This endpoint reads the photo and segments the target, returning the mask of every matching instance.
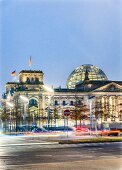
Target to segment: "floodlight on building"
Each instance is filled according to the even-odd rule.
[[[11,98],[9,94],[7,97],[8,102],[9,101],[10,101]]]
[[[29,99],[26,97],[21,95],[20,97],[23,101],[28,102],[29,102]]]
[[[53,88],[49,87],[50,86],[43,85],[43,88],[48,92],[54,93],[52,92],[54,92]]]
[[[10,102],[6,102],[7,105],[11,108],[15,107],[14,106],[14,104]]]

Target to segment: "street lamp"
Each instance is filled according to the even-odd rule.
[[[50,118],[50,109],[51,97],[53,96],[54,90],[52,88],[45,85],[43,85],[44,90],[48,92],[49,92],[48,99],[48,129],[49,131]]]
[[[32,115],[33,115],[33,119],[32,126],[37,126],[37,124],[35,120],[35,116],[36,110],[33,110]]]
[[[26,127],[26,112],[27,106],[29,103],[29,99],[26,97],[21,95],[20,98],[23,102],[24,104],[24,115],[23,116],[24,124]]]
[[[12,109],[14,106],[14,104],[10,102],[6,102],[6,104],[10,109],[10,133],[11,131],[11,117]]]
[[[92,107],[92,102],[95,97],[96,96],[88,96],[89,101],[89,105],[90,115],[90,134],[91,132],[91,131],[93,127],[93,120]]]

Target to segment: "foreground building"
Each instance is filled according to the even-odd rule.
[[[26,121],[30,122],[34,121],[39,122],[40,125],[62,125],[66,124],[67,117],[68,119],[68,123],[71,125],[82,123],[83,124],[90,124],[94,126],[103,122],[111,123],[114,122],[122,122],[122,81],[110,81],[102,70],[92,65],[86,64],[88,65],[83,65],[75,69],[70,75],[67,80],[67,88],[56,88],[50,89],[45,86],[43,80],[43,72],[39,70],[22,70],[19,74],[19,82],[10,82],[6,83],[6,91],[3,95],[2,104],[4,112],[3,113],[3,119],[9,119],[16,120],[16,124],[18,122]],[[70,112],[70,116],[66,117],[64,114],[64,111]]]

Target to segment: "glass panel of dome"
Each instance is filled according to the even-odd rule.
[[[67,86],[68,88],[70,82],[70,87],[73,86],[73,87],[75,86],[77,82],[83,81],[85,78],[86,69],[88,72],[88,76],[90,80],[107,80],[107,78],[103,71],[97,67],[96,67],[92,65],[86,64],[84,65],[83,65],[75,69],[70,75],[67,81]]]

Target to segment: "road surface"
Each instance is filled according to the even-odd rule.
[[[58,142],[52,142],[46,143],[48,142],[40,141],[39,139],[31,140],[33,139],[18,138],[18,140],[11,138],[1,139],[0,142],[0,170],[121,170],[122,168],[122,143],[117,143],[95,144],[66,144],[62,145],[57,143]]]

